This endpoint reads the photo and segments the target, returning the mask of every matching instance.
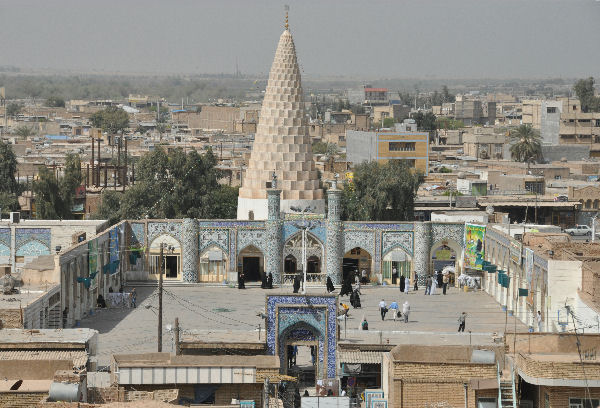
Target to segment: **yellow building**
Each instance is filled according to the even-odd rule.
[[[425,132],[379,132],[376,134],[377,140],[376,144],[377,148],[376,154],[378,162],[385,162],[393,159],[406,161],[414,168],[421,171],[426,175],[428,172],[429,154],[428,150],[429,134]]]
[[[347,160],[351,162],[355,165],[367,161],[377,161],[382,163],[391,160],[406,160],[410,166],[419,170],[426,174],[428,173],[429,153],[428,149],[429,145],[429,134],[426,132],[404,132],[398,131],[378,132],[356,131],[347,131],[346,136]]]

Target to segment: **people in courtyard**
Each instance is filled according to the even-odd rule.
[[[267,289],[272,289],[273,287],[273,277],[271,272],[269,272],[267,279],[266,285]]]
[[[399,307],[397,302],[395,301],[394,301],[390,304],[389,308],[392,312],[392,317],[395,322],[397,317],[398,317],[398,313]]]
[[[293,293],[298,293],[300,288],[300,278],[298,274],[294,277],[293,288]]]
[[[537,313],[536,317],[538,329],[538,332],[542,332],[542,325],[543,321],[542,318],[541,311],[538,310]]]
[[[383,321],[388,310],[384,299],[382,298],[380,302],[379,303],[379,307],[382,320]]]
[[[362,269],[361,276],[361,283],[366,284],[368,284],[368,280],[367,273],[365,269]]]
[[[438,279],[437,281],[438,271],[435,271],[434,276],[432,276],[432,282],[430,292],[429,294],[431,295],[435,295],[436,287],[437,289],[437,285]]]
[[[351,299],[351,305],[355,308],[361,308],[361,303],[359,291],[356,289],[352,292]]]
[[[342,286],[340,293],[340,296],[349,295],[353,292],[352,291],[351,277],[348,275],[343,279]]]
[[[398,275],[396,267],[393,267],[392,270],[392,284],[396,284],[398,277]]]
[[[449,282],[449,273],[445,273],[447,274],[444,274],[442,279],[443,295],[446,295],[447,289]]]
[[[349,309],[350,307],[346,304],[342,302],[340,304],[340,315],[345,315],[343,316],[348,317],[349,315]]]
[[[443,284],[443,273],[442,275],[441,271],[438,271],[437,276],[437,287],[439,287],[441,288]]]
[[[403,304],[402,310],[402,314],[404,318],[404,322],[408,324],[408,320],[410,312],[410,306],[408,300],[404,300],[406,301]]]
[[[358,294],[362,294],[360,290],[361,288],[361,284],[359,276],[357,271],[357,273],[355,275],[355,290],[359,291],[358,292]]]
[[[404,292],[405,290],[405,283],[406,279],[403,275],[401,276],[400,277],[400,281],[399,286],[400,292]]]
[[[330,277],[331,276],[327,276],[326,283],[327,292],[330,293],[334,291],[335,289],[332,281]]]
[[[132,288],[132,290],[130,294],[130,296],[132,308],[136,308],[137,294],[135,288]]]
[[[245,289],[245,276],[243,272],[240,272],[238,279],[238,289]]]
[[[424,294],[427,295],[429,295],[431,290],[432,280],[431,276],[427,276],[425,283],[425,290]]]
[[[296,387],[294,394],[294,400],[293,405],[294,403],[294,408],[300,408],[301,406],[301,397],[299,391],[300,390]]]
[[[366,318],[367,317],[363,317],[363,319],[361,325],[361,329],[364,330],[368,330],[368,322]]]
[[[418,291],[418,275],[415,271],[414,280],[414,288],[413,286],[414,291]]]
[[[100,294],[97,299],[97,307],[100,308],[106,308],[106,302],[103,296]]]
[[[267,275],[265,274],[262,275],[261,283],[261,287],[262,289],[266,289],[267,287]]]
[[[407,276],[405,282],[405,291],[403,291],[407,294],[409,293],[411,286],[411,281],[410,276]]]
[[[458,320],[459,325],[458,332],[464,332],[465,327],[466,323],[466,319],[467,315],[466,312],[463,311],[459,317]]]

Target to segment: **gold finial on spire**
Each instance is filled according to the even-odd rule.
[[[289,30],[288,15],[289,10],[289,6],[287,5],[285,5],[285,29],[288,30]]]

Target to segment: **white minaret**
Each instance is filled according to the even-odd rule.
[[[273,171],[276,174],[281,195],[281,211],[290,212],[290,206],[304,208],[311,205],[313,212],[324,213],[325,204],[322,190],[319,186],[318,173],[313,160],[311,142],[306,124],[303,91],[301,85],[301,77],[292,36],[289,30],[286,13],[285,31],[281,35],[272,65],[250,158],[239,193],[237,219],[248,219],[251,211],[255,219],[267,219],[267,182],[271,182]]]

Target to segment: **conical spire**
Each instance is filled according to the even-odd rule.
[[[274,170],[278,179],[278,186],[282,191],[282,200],[323,200],[323,192],[319,187],[318,174],[313,160],[311,142],[307,131],[300,71],[297,60],[294,42],[287,26],[281,35],[269,76],[251,155],[239,195],[239,207],[242,206],[242,199],[266,199],[266,188]],[[238,208],[238,218],[243,218],[244,208]],[[285,202],[281,206],[285,210]]]

